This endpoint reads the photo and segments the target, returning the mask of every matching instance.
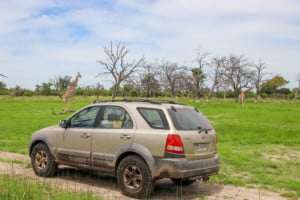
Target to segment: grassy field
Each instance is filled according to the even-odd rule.
[[[278,192],[283,196],[296,199],[300,197],[300,102],[293,103],[285,101],[266,101],[255,103],[249,100],[246,103],[244,109],[240,109],[239,105],[232,100],[214,100],[208,103],[203,100],[198,102],[188,99],[178,99],[175,101],[197,107],[206,115],[212,123],[218,134],[218,150],[221,156],[222,164],[220,174],[213,177],[211,181],[225,184],[229,184],[250,187],[260,188]],[[32,132],[46,126],[58,123],[60,119],[67,117],[69,115],[52,115],[52,108],[59,112],[62,108],[62,102],[56,97],[36,97],[18,98],[14,99],[6,97],[0,96],[0,150],[5,151],[27,154],[27,146]],[[70,105],[70,109],[78,109],[92,102],[94,98],[78,98]]]
[[[14,176],[14,177],[7,175],[2,175],[0,178],[0,199],[3,200],[50,200],[48,199],[55,200],[71,200],[69,199],[76,200],[102,200],[94,197],[92,193],[88,192],[74,192],[62,190],[61,188],[57,188],[46,182],[38,181],[27,180],[26,178],[19,176]]]

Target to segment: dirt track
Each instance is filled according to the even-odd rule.
[[[29,177],[32,179],[36,179],[49,182],[57,187],[70,191],[90,191],[94,194],[108,200],[116,200],[131,199],[121,193],[114,178],[110,177],[104,177],[92,172],[88,172],[65,167],[60,168],[58,176],[54,178],[42,178],[38,177],[34,174],[32,169],[26,169],[23,164],[15,164],[4,162],[0,162],[0,174],[17,174]],[[216,199],[223,200],[221,199],[250,200],[277,200],[286,199],[275,193],[256,189],[252,189],[209,183],[197,182],[189,186],[185,186],[181,187],[177,186],[167,179],[164,179],[157,182],[155,188],[154,193],[151,199],[159,199],[163,200],[172,199],[183,199],[188,200],[197,199],[201,196],[205,196],[205,199]],[[12,153],[2,152],[0,150],[0,158],[10,160],[19,160],[28,163],[30,162],[29,157],[24,155]]]

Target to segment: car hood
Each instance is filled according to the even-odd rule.
[[[52,131],[56,129],[63,129],[58,125],[53,125],[46,127],[39,130],[38,129],[38,133],[40,131]]]
[[[41,129],[34,132],[33,135],[40,134],[49,134],[54,133],[58,131],[60,131],[64,128],[62,128],[58,125],[51,125],[53,126],[49,126]]]

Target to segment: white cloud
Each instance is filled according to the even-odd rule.
[[[230,0],[207,1],[201,0],[146,0],[141,2],[140,0],[92,1],[85,3],[81,1],[46,1],[26,0],[22,1],[12,0],[0,2],[0,26],[5,28],[0,29],[0,66],[1,74],[8,70],[9,74],[25,65],[29,71],[38,72],[39,76],[47,81],[49,76],[66,75],[75,74],[80,71],[90,77],[99,72],[100,67],[95,62],[103,56],[103,47],[108,45],[110,41],[117,42],[124,42],[130,49],[131,56],[139,57],[145,55],[150,61],[156,58],[165,58],[178,62],[191,63],[195,56],[195,50],[200,45],[211,52],[212,56],[217,55],[226,55],[230,53],[243,54],[251,60],[256,61],[260,58],[266,61],[269,71],[282,74],[288,79],[294,79],[293,73],[300,70],[297,62],[300,49],[300,1],[294,0],[266,0],[262,1],[254,0],[250,1]],[[32,87],[36,81],[34,77],[35,73],[18,75],[21,86]],[[14,78],[8,78],[5,82],[10,82],[9,87],[15,86]],[[92,85],[95,80],[91,80]]]

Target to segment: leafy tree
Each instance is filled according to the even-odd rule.
[[[192,71],[193,84],[194,88],[193,90],[196,95],[197,100],[198,99],[202,96],[202,92],[201,92],[204,82],[204,81],[206,77],[204,73],[203,73],[201,68],[194,68],[190,71]]]
[[[205,80],[206,78],[206,76],[203,71],[205,66],[208,65],[207,59],[208,55],[208,52],[200,50],[202,49],[200,47],[197,51],[196,61],[198,66],[197,67],[192,69],[193,85],[194,86],[193,91],[196,95],[196,98],[199,99],[202,95],[201,91]]]
[[[281,95],[286,96],[290,94],[291,94],[291,90],[288,88],[281,88],[277,90],[277,93]]]
[[[146,97],[155,97],[158,92],[160,89],[159,83],[157,79],[156,79],[154,74],[148,73],[150,74],[145,74],[143,78],[141,80],[141,85],[145,92]]]
[[[68,76],[66,75],[63,77],[59,76],[54,78],[55,79],[51,79],[49,82],[54,86],[55,90],[60,91],[66,90],[71,84],[71,82],[72,76]]]
[[[300,73],[299,72],[296,76],[296,79],[298,84],[297,88],[294,89],[295,93],[294,97],[292,101],[293,101],[299,97],[300,89]]]
[[[51,90],[52,83],[42,83],[42,85],[36,85],[36,89],[35,90],[38,94],[46,96],[52,95],[52,88]]]
[[[7,93],[8,90],[6,84],[5,83],[0,81],[0,95],[8,94]]]
[[[13,89],[11,89],[10,97],[11,96],[23,96],[25,92],[25,89],[24,88],[20,88],[22,87],[18,85]]]
[[[3,82],[0,82],[0,90],[3,90],[7,89],[6,86],[7,85]]]
[[[262,92],[266,93],[269,96],[273,95],[271,94],[276,94],[277,90],[281,87],[289,83],[289,81],[284,79],[282,76],[278,75],[277,75],[272,78],[264,82],[261,86],[261,88]]]
[[[133,96],[132,95],[132,94],[135,90],[133,85],[129,83],[127,83],[123,85],[122,96],[127,97]]]

